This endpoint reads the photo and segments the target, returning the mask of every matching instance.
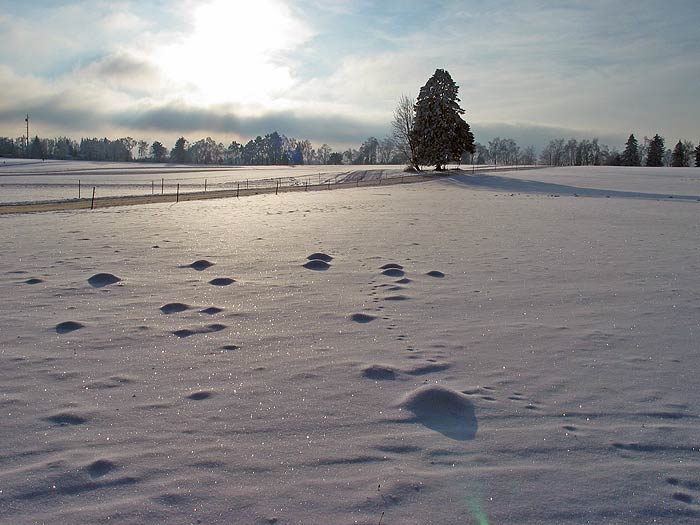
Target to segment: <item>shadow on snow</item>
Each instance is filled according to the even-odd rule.
[[[502,176],[486,174],[460,174],[453,175],[446,179],[449,183],[475,188],[479,188],[516,193],[522,193],[545,194],[561,196],[591,197],[604,198],[623,198],[656,200],[663,199],[670,199],[688,201],[700,201],[700,196],[635,192],[614,190],[586,188],[538,181],[512,178]]]

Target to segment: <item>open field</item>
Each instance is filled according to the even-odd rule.
[[[696,388],[700,295],[700,169],[565,168],[501,173],[458,173],[417,184],[370,185],[337,191],[281,192],[234,198],[0,216],[3,240],[0,256],[0,410],[0,523],[396,524],[697,523],[700,519],[700,390]]]
[[[189,199],[212,198],[231,195],[233,192],[250,195],[283,189],[281,191],[315,189],[332,185],[363,183],[374,184],[397,178],[404,179],[413,175],[403,171],[404,166],[387,165],[357,166],[340,165],[280,166],[201,166],[143,163],[116,163],[73,161],[40,161],[28,159],[6,159],[0,166],[0,206],[7,204],[32,205],[42,203],[42,209],[70,209],[83,208],[90,204],[94,187],[98,206],[171,201],[178,195],[190,195]],[[469,166],[483,171],[500,171],[507,168],[496,166]],[[57,202],[68,202],[69,205],[55,206]]]

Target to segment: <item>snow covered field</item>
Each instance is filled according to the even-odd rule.
[[[247,166],[200,166],[161,164],[117,163],[70,161],[42,161],[18,159],[8,159],[0,165],[0,203],[35,202],[75,199],[79,198],[79,181],[81,199],[90,198],[94,186],[98,197],[130,196],[166,193],[175,193],[179,184],[181,193],[235,189],[238,183],[247,183],[258,186],[274,186],[276,178],[284,185],[302,184],[308,180],[310,184],[335,183],[340,175],[353,170],[351,166]],[[401,170],[404,166],[376,166],[375,170]]]
[[[0,413],[0,523],[403,524],[698,523],[700,519],[700,389],[696,388],[700,315],[700,170],[574,169],[459,175],[426,183],[66,212],[0,216],[3,243],[0,255]]]
[[[175,194],[178,190],[183,193],[224,190],[234,190],[239,186],[243,188],[274,188],[278,181],[281,187],[355,182],[359,177],[365,182],[382,178],[406,176],[403,165],[318,165],[296,166],[203,166],[144,163],[122,163],[20,159],[4,159],[0,164],[0,204],[11,203],[29,203],[85,199],[90,199],[94,186],[97,198]],[[478,166],[482,171],[494,170],[494,166]]]

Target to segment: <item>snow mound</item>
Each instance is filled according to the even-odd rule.
[[[84,326],[83,324],[75,321],[68,321],[57,324],[55,328],[56,332],[60,334],[64,334],[72,332],[79,329],[83,328]]]
[[[100,459],[93,462],[86,467],[87,471],[92,478],[97,478],[102,477],[106,475],[117,468],[116,464],[110,460],[104,459]]]
[[[197,271],[203,271],[210,267],[214,265],[215,264],[211,262],[206,260],[198,260],[187,266]]]
[[[415,421],[452,439],[459,440],[471,440],[476,436],[478,425],[473,404],[467,396],[454,390],[438,385],[429,385],[420,388],[410,393],[400,402],[399,407],[414,413]]]
[[[364,378],[376,381],[381,380],[394,380],[396,377],[396,372],[392,367],[384,365],[374,364],[368,366],[363,369],[362,374]]]
[[[108,273],[99,273],[94,275],[88,279],[88,283],[92,286],[96,288],[100,288],[106,286],[122,281],[122,279],[112,274]]]
[[[187,310],[191,308],[189,305],[183,303],[179,303],[169,303],[164,305],[160,307],[161,312],[167,315],[175,313],[179,313]]]
[[[311,270],[320,271],[324,271],[331,267],[326,261],[319,259],[311,259],[303,265],[303,267]]]
[[[234,279],[230,278],[215,278],[211,280],[210,279],[209,284],[216,286],[228,286],[234,283],[235,281]]]

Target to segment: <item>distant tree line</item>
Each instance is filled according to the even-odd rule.
[[[79,142],[67,137],[49,139],[36,136],[27,145],[24,137],[14,139],[0,136],[0,156],[45,159],[68,159],[117,162],[142,161],[165,163],[224,165],[387,164],[406,164],[415,168],[431,164],[441,168],[450,162],[503,165],[601,166],[700,166],[700,147],[687,140],[679,140],[673,149],[665,148],[665,139],[657,134],[651,139],[645,137],[640,144],[632,133],[628,139],[622,152],[599,143],[598,139],[553,139],[537,154],[534,146],[520,147],[514,139],[497,137],[484,144],[474,142],[468,124],[461,119],[456,97],[457,87],[447,73],[441,74],[439,89],[433,89],[432,96],[446,97],[445,109],[430,107],[420,121],[417,117],[417,103],[405,95],[395,110],[392,135],[379,139],[370,136],[357,148],[335,151],[326,143],[315,149],[309,140],[289,138],[276,131],[250,140],[244,145],[233,140],[228,146],[209,137],[191,143],[182,136],[169,151],[160,141],[148,142],[127,137],[116,139],[82,138]],[[440,111],[449,115],[442,131],[425,121],[431,119],[441,120]],[[438,149],[429,145],[434,142],[452,144]],[[414,129],[417,121],[424,131]],[[423,103],[428,106],[440,105],[434,102]],[[444,133],[447,138],[438,139],[440,133]]]
[[[263,136],[258,136],[244,144],[234,141],[227,145],[208,137],[191,143],[184,137],[179,138],[172,149],[167,149],[161,141],[148,142],[127,137],[111,140],[107,138],[82,138],[79,142],[67,137],[50,139],[35,137],[27,147],[24,136],[16,139],[0,137],[0,156],[42,159],[67,159],[116,162],[145,161],[164,163],[227,165],[291,165],[314,164],[404,164],[408,158],[391,135],[381,139],[369,137],[356,149],[352,147],[342,151],[334,151],[327,143],[315,148],[309,140],[290,138],[275,131]]]
[[[681,167],[691,166],[695,155],[694,166],[700,166],[700,145],[696,148],[692,142],[687,140],[679,140],[673,150],[665,148],[665,139],[657,134],[651,139],[645,136],[641,145],[632,133],[628,139],[622,152],[604,145],[599,145],[598,139],[577,141],[576,139],[554,139],[543,150],[540,155],[540,164],[559,166],[575,166],[598,165],[623,166],[639,166],[660,167],[664,166]]]

